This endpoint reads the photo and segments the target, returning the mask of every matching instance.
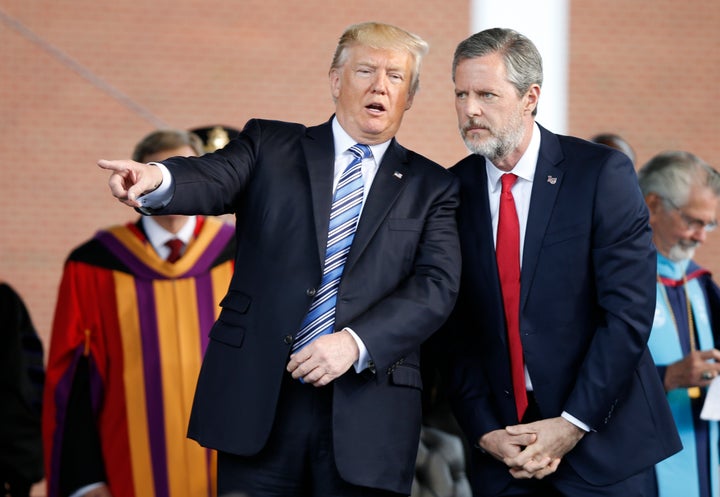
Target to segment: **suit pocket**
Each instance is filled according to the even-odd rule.
[[[420,370],[414,366],[401,364],[395,367],[390,374],[390,382],[394,385],[410,387],[416,388],[422,390],[423,385]]]
[[[395,231],[421,231],[423,228],[425,220],[423,219],[399,218],[388,218],[388,229]]]
[[[375,237],[379,244],[376,248],[378,252],[383,253],[383,257],[378,259],[377,272],[386,272],[388,267],[395,267],[399,269],[398,274],[399,278],[403,278],[413,270],[413,262],[417,254],[420,239],[423,233],[425,223],[423,219],[411,218],[388,218],[385,233],[381,236]]]
[[[582,237],[589,237],[589,234],[584,229],[583,224],[578,224],[571,226],[565,227],[547,232],[544,237],[542,245],[545,247],[564,242],[564,241]]]
[[[209,337],[213,340],[235,347],[241,347],[244,339],[245,329],[247,321],[247,312],[250,306],[251,298],[247,295],[241,292],[235,291],[229,291],[220,304],[222,308],[219,318],[210,331]]]
[[[237,348],[241,347],[244,339],[245,329],[238,326],[229,326],[219,319],[213,326],[209,335],[210,339]]]
[[[247,313],[251,303],[251,297],[240,291],[230,290],[220,303],[220,305],[223,309],[223,313],[221,313],[220,319],[222,319],[225,310],[230,310],[239,315],[243,315]],[[233,324],[231,320],[229,324]]]

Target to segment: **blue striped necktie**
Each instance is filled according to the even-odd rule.
[[[331,209],[324,269],[320,287],[302,324],[293,344],[292,351],[297,351],[319,336],[333,332],[335,320],[335,309],[338,288],[348,254],[354,237],[363,200],[363,181],[361,168],[362,160],[373,156],[368,145],[357,144],[348,149],[354,157],[340,177],[334,196]]]

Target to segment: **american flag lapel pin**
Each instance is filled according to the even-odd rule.
[[[552,185],[555,185],[557,181],[557,177],[556,177],[549,175],[547,177],[547,182]]]

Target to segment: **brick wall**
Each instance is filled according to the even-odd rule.
[[[604,131],[613,131],[625,136],[636,151],[638,168],[662,150],[689,150],[720,170],[720,92],[717,82],[720,77],[720,3],[714,0],[605,0],[601,2],[590,0],[573,0],[571,4],[569,124],[569,133],[585,137]],[[711,233],[705,245],[698,251],[696,260],[720,277],[720,233]]]
[[[75,0],[68,2],[0,0],[0,168],[3,188],[0,203],[0,277],[11,283],[25,299],[36,325],[45,340],[49,333],[62,265],[69,251],[102,227],[135,219],[135,213],[110,197],[106,174],[94,165],[99,158],[128,158],[137,140],[158,126],[189,127],[221,123],[241,128],[250,116],[316,124],[326,121],[334,111],[326,75],[338,37],[347,26],[358,21],[375,20],[397,24],[424,37],[432,46],[423,68],[420,91],[398,137],[401,143],[448,166],[466,155],[456,127],[449,67],[455,44],[468,34],[466,0],[403,0],[397,1],[367,0],[357,5],[317,0],[294,2],[280,0],[203,2],[199,0],[98,2],[94,0]]]
[[[347,25],[367,19],[395,23],[424,37],[432,46],[424,65],[420,91],[398,137],[403,144],[450,166],[466,154],[457,132],[449,70],[454,45],[468,35],[468,0],[367,0],[359,4],[313,0],[294,2],[279,0],[214,1],[180,0],[106,2],[75,0],[68,2],[0,0],[0,179],[0,277],[13,285],[24,297],[42,337],[47,340],[63,261],[71,249],[102,227],[135,219],[134,213],[111,198],[107,188],[107,174],[95,167],[98,158],[128,158],[137,140],[158,126],[189,127],[220,123],[241,127],[249,117],[275,118],[313,124],[327,120],[333,111],[326,73],[339,34]],[[717,80],[720,32],[720,2],[693,0],[575,0],[571,2],[569,132],[585,138],[599,131],[618,131],[631,141],[642,163],[657,151],[669,148],[685,148],[720,166]],[[715,235],[697,259],[716,271],[720,270],[720,236]]]

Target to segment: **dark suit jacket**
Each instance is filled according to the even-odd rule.
[[[555,417],[566,411],[593,428],[564,459],[586,481],[596,486],[616,482],[650,466],[681,448],[660,380],[646,345],[654,316],[656,260],[646,209],[631,162],[621,153],[574,138],[556,135],[541,128],[542,137],[527,223],[521,277],[520,330],[526,364],[543,418]],[[503,308],[496,264],[484,157],[471,155],[450,169],[461,179],[461,204],[458,223],[463,257],[463,278],[453,322],[464,352],[456,363],[452,392],[456,416],[473,444],[485,433],[518,422],[513,398]],[[505,485],[510,477],[506,467],[488,455],[478,454],[473,470],[476,485],[491,493]]]
[[[4,489],[4,482],[23,483],[29,486],[43,477],[42,445],[40,417],[44,377],[42,344],[36,332],[24,302],[11,286],[0,281],[0,398],[2,402],[0,409],[0,489]]]
[[[197,388],[188,435],[203,445],[235,454],[254,455],[263,448],[269,436],[292,341],[321,281],[332,193],[334,150],[331,122],[309,128],[296,124],[251,119],[240,136],[221,151],[198,158],[176,158],[163,162],[173,173],[175,190],[172,202],[159,213],[236,213],[237,255],[235,272],[218,321],[212,330]],[[404,148],[393,140],[382,161],[366,201],[338,292],[335,328],[351,327],[364,342],[374,362],[374,373],[356,374],[353,368],[333,383],[333,431],[336,462],[341,476],[350,483],[409,494],[418,442],[421,419],[419,345],[442,324],[452,309],[459,286],[460,262],[455,216],[458,199],[457,179],[440,166]]]

